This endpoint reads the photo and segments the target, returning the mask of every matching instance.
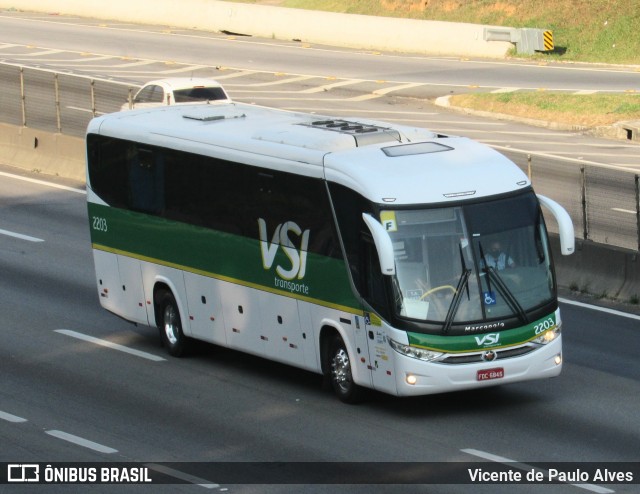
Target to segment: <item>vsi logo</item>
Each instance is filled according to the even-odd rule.
[[[478,346],[491,346],[499,344],[500,333],[490,333],[482,336],[476,336],[475,339]]]
[[[273,264],[279,247],[281,247],[291,263],[289,270],[281,265],[276,266],[276,271],[279,276],[286,280],[293,280],[294,278],[303,279],[306,273],[307,251],[309,240],[310,230],[302,230],[295,222],[289,221],[277,226],[269,243],[268,239],[266,221],[259,217],[258,222],[259,226],[260,244],[264,270],[270,270]],[[299,237],[301,237],[298,250],[290,237],[290,232]]]

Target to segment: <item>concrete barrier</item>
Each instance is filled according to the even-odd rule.
[[[360,49],[416,53],[428,55],[447,55],[501,58],[514,46],[509,41],[485,41],[484,28],[498,27],[470,24],[345,14],[210,0],[155,0],[148,2],[125,0],[56,0],[0,0],[0,7],[40,12],[53,12],[61,14],[108,19],[124,22],[172,26],[180,28],[237,33],[261,37],[347,47]]]
[[[84,139],[24,127],[0,123],[0,163],[40,173],[68,178],[81,181],[85,181],[85,154]]]
[[[558,282],[560,286],[604,300],[610,299],[625,302],[640,298],[640,253],[589,241],[577,240],[575,254],[568,256],[561,256],[559,246],[559,241],[556,237],[552,237],[552,245],[556,266]]]

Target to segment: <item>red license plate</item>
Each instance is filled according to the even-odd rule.
[[[494,379],[499,379],[504,377],[504,368],[493,368],[489,369],[481,370],[477,371],[477,380],[482,381]]]

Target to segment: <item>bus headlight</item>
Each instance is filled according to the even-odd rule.
[[[560,335],[561,331],[561,327],[559,325],[554,328],[548,330],[542,333],[532,340],[535,343],[542,345],[546,345],[554,340]]]
[[[442,356],[444,352],[438,352],[426,349],[416,347],[399,343],[393,340],[389,340],[392,348],[399,353],[406,356],[424,361],[432,361],[436,360]]]

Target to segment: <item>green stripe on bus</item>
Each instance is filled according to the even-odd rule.
[[[534,339],[545,332],[554,329],[557,323],[555,313],[522,327],[512,329],[472,335],[452,336],[433,335],[408,332],[410,345],[431,350],[452,353],[462,353],[488,349],[494,350],[526,343]]]
[[[122,255],[149,262],[297,299],[359,315],[363,314],[358,300],[351,289],[346,266],[343,260],[307,252],[306,270],[302,279],[285,280],[278,276],[275,267],[279,265],[287,267],[291,265],[290,260],[279,247],[271,269],[264,268],[259,240],[182,223],[155,216],[89,203],[89,215],[91,230],[91,240],[95,249]],[[256,220],[256,233],[259,226]]]

